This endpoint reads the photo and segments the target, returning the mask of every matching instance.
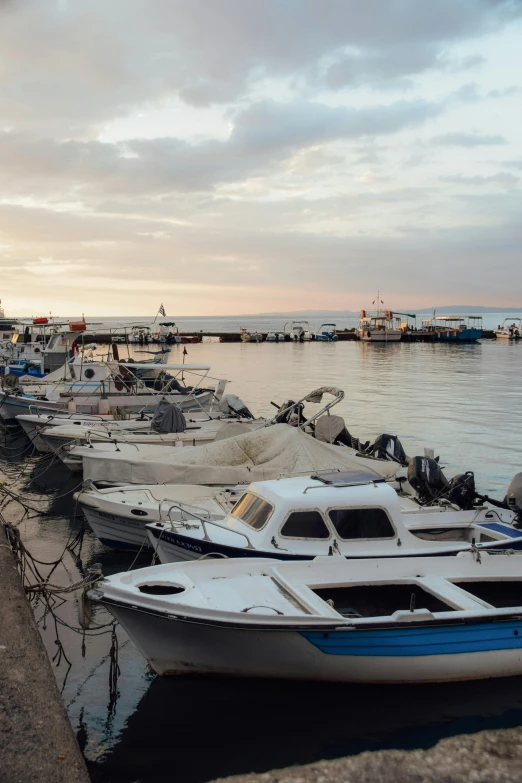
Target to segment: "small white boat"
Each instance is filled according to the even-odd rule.
[[[267,334],[266,341],[269,342],[283,342],[284,340],[284,334],[279,332],[268,332]]]
[[[503,322],[494,332],[495,336],[500,339],[517,340],[522,339],[522,318],[514,317],[516,318],[506,318]]]
[[[57,415],[41,416],[32,415],[18,416],[17,420],[39,452],[55,452],[65,461],[73,446],[81,446],[97,444],[112,444],[111,451],[125,443],[163,445],[167,446],[194,445],[226,438],[225,425],[229,423],[250,425],[242,428],[237,426],[229,430],[235,434],[263,425],[266,419],[255,419],[244,403],[236,395],[228,394],[223,397],[216,406],[208,410],[192,411],[185,417],[179,409],[174,418],[168,414],[172,404],[161,399],[152,415],[127,416],[123,419],[110,415],[103,417],[87,416],[76,418]],[[78,461],[81,470],[81,457]],[[167,420],[163,417],[167,411]]]
[[[240,330],[241,342],[251,342],[258,343],[263,341],[263,335],[259,332],[256,331],[252,332],[247,331],[243,326]]]
[[[154,670],[162,675],[199,674],[344,682],[395,683],[445,682],[522,675],[522,553],[490,553],[473,550],[451,557],[396,558],[350,561],[335,555],[304,562],[286,562],[255,558],[209,560],[150,567],[109,576],[87,595],[105,606],[121,624]]]
[[[246,489],[242,486],[218,489],[202,485],[153,485],[112,487],[102,489],[89,485],[74,495],[91,529],[102,544],[116,550],[132,550],[137,551],[150,548],[145,524],[155,521],[170,521],[184,523],[189,519],[190,511],[203,515],[207,521],[222,520],[234,506]]]
[[[287,327],[290,323],[289,338],[291,342],[307,342],[312,340],[312,333],[311,333],[308,321],[288,321],[283,328],[285,336]]]

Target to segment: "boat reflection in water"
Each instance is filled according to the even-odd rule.
[[[448,735],[517,726],[522,722],[522,678],[510,678],[477,684],[472,682],[444,685],[371,686],[250,680],[233,681],[217,678],[158,678],[151,683],[138,705],[136,712],[130,716],[115,745],[88,768],[94,783],[136,780],[153,782],[179,780],[188,783],[201,783],[219,777],[253,771],[257,772],[354,754],[369,750],[427,748]]]

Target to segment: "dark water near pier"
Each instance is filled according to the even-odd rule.
[[[156,678],[121,628],[117,628],[119,675],[116,694],[109,691],[111,627],[83,635],[79,632],[77,599],[73,596],[54,608],[58,622],[40,606],[35,611],[50,657],[60,651],[56,633],[72,668],[62,656],[55,670],[73,726],[89,763],[91,776],[97,783],[164,782],[198,783],[229,774],[262,770],[376,749],[428,747],[445,735],[522,725],[522,677],[486,682],[425,686],[371,686],[214,679]],[[257,415],[271,415],[270,400],[296,399],[321,384],[340,386],[347,395],[334,412],[342,414],[351,433],[368,440],[385,431],[399,435],[408,454],[422,453],[424,446],[435,448],[447,475],[473,469],[479,490],[502,498],[513,475],[522,470],[522,345],[487,341],[474,345],[450,346],[413,343],[381,346],[352,343],[324,344],[204,344],[187,346],[187,362],[211,364],[211,376],[230,379],[230,391],[238,394]],[[69,493],[81,480],[62,467],[36,458],[17,459],[25,447],[21,440],[11,442],[0,467],[9,486],[23,494],[28,513],[13,501],[3,514],[20,522],[21,535],[32,555],[48,563],[58,558],[83,524]],[[78,560],[66,551],[62,564],[52,573],[52,583],[73,584],[92,563],[100,562],[108,575],[132,567],[132,557],[104,549],[88,531]],[[104,609],[95,609],[94,620],[99,626],[111,620]],[[174,347],[170,360],[176,361],[181,349]],[[134,565],[148,565],[147,557]],[[53,566],[40,565],[43,573]],[[47,516],[35,513],[46,508]]]

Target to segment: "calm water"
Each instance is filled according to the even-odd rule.
[[[359,315],[348,312],[314,311],[297,316],[294,314],[222,316],[177,316],[170,313],[165,317],[138,317],[120,318],[116,317],[104,318],[90,318],[86,313],[86,321],[94,331],[101,331],[139,324],[153,325],[156,329],[161,322],[175,322],[182,333],[203,331],[226,332],[238,332],[242,326],[251,331],[258,330],[263,332],[274,331],[283,331],[285,324],[293,320],[303,319],[308,321],[312,331],[317,331],[321,324],[328,322],[335,323],[339,330],[358,327]],[[489,330],[496,328],[505,318],[522,317],[522,310],[517,312],[493,313],[481,312],[484,329]],[[417,327],[421,328],[422,319],[431,318],[432,312],[417,313],[416,321]],[[83,320],[79,315],[61,320]],[[452,314],[458,315],[458,311]]]
[[[78,605],[73,597],[55,609],[58,623],[37,606],[36,613],[50,657],[57,653],[56,628],[71,669],[62,657],[55,670],[72,721],[95,781],[158,783],[162,781],[202,782],[224,775],[302,763],[374,749],[426,747],[450,734],[522,724],[522,679],[453,685],[382,687],[155,677],[120,627],[117,631],[120,673],[116,700],[109,695],[111,634],[78,634]],[[256,415],[272,415],[271,400],[296,399],[320,385],[336,385],[347,393],[337,410],[353,434],[368,440],[383,432],[398,434],[408,454],[422,453],[424,446],[435,448],[447,475],[473,469],[479,489],[502,498],[513,475],[522,469],[522,345],[488,341],[475,345],[447,346],[410,343],[384,346],[349,343],[327,344],[203,344],[187,346],[187,362],[211,364],[213,378],[228,377],[231,391],[241,396]],[[33,458],[19,460],[25,444],[20,440],[10,442],[1,466],[7,480],[33,509],[49,509],[47,516],[31,513],[20,524],[24,541],[34,556],[47,563],[59,557],[82,523],[70,494],[80,481],[65,469]],[[68,552],[50,580],[66,584],[76,581],[89,565],[99,561],[107,574],[131,568],[133,558],[104,549],[90,533],[86,533],[79,561]],[[21,521],[23,511],[12,502],[4,513]],[[93,616],[98,625],[109,621],[110,617],[99,607]],[[180,349],[175,346],[170,358],[175,362]],[[135,565],[148,565],[147,557]]]

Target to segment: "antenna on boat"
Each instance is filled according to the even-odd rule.
[[[380,297],[380,293],[379,289],[377,295],[376,299],[373,300],[372,304],[375,304],[377,301],[378,307],[379,305],[380,304],[384,304],[383,300]]]

